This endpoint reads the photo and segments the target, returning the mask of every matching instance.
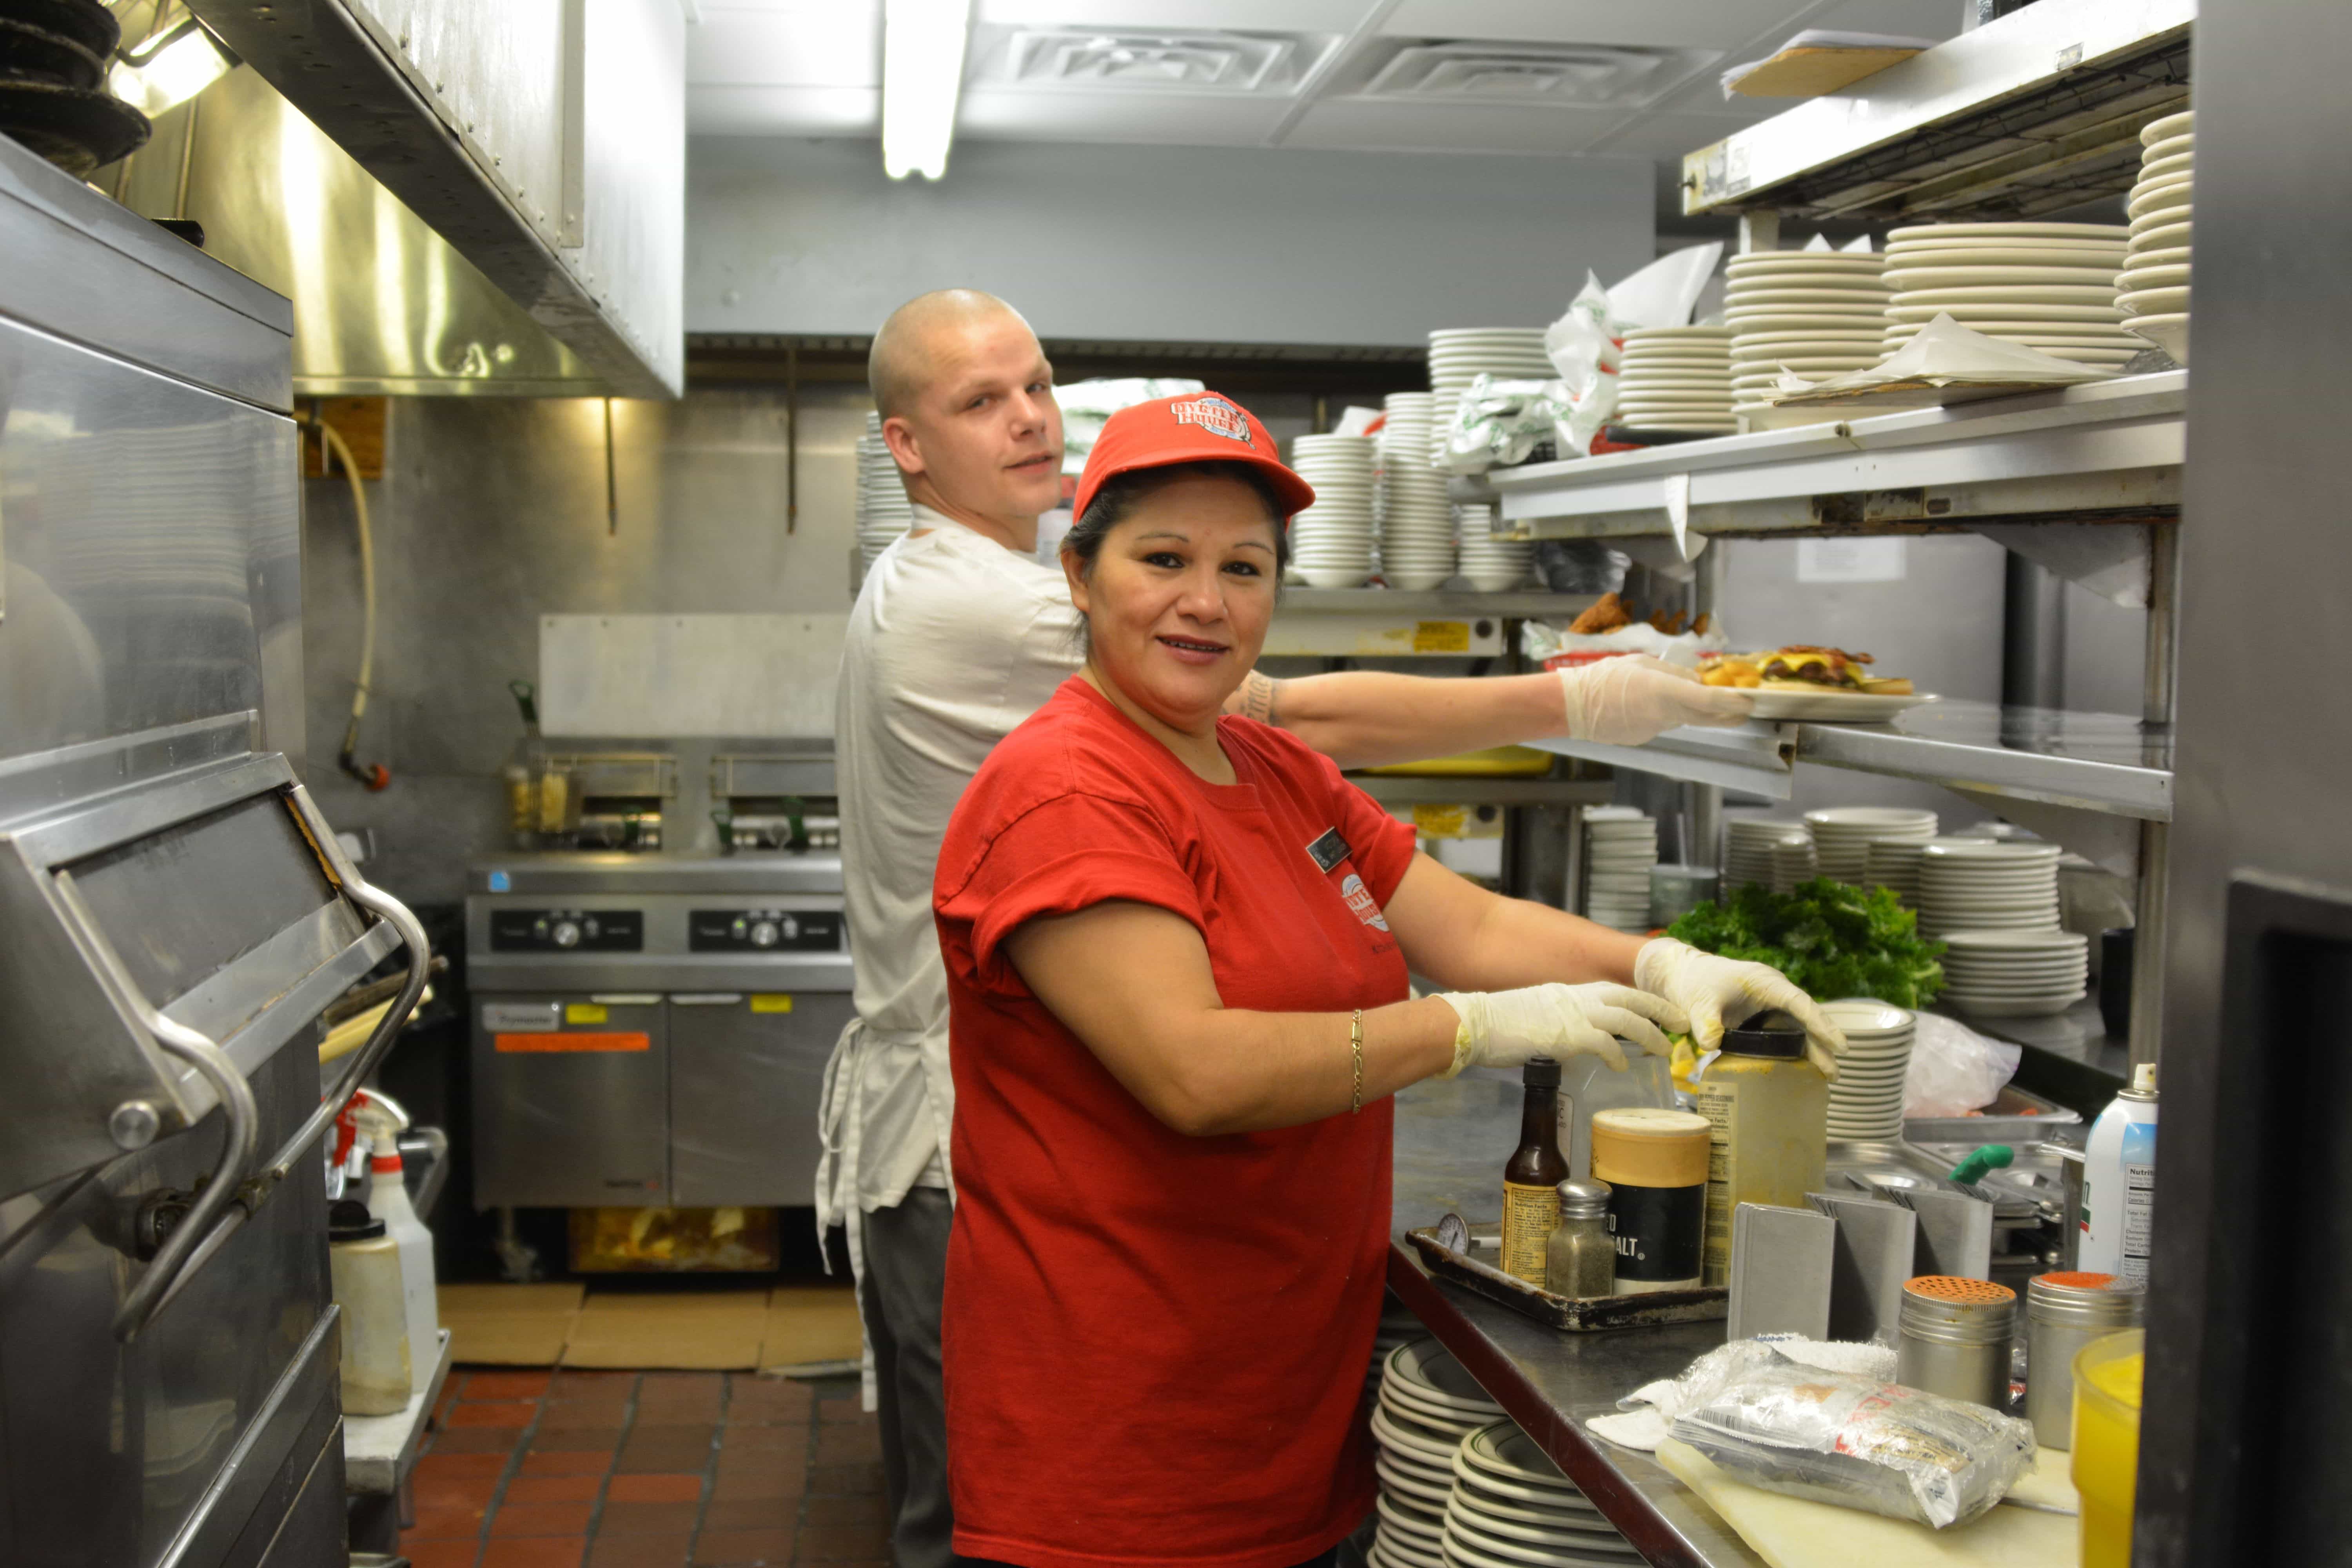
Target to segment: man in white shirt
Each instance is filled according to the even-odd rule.
[[[895,1555],[900,1568],[936,1568],[951,1561],[939,1331],[951,1194],[947,992],[930,907],[936,852],[960,794],[997,741],[1032,714],[1084,662],[1064,574],[1034,559],[1037,517],[1059,504],[1063,432],[1048,362],[1025,321],[1002,301],[973,290],[946,290],[910,300],[884,323],[870,352],[869,383],[913,506],[914,524],[870,568],[849,620],[837,697],[836,743],[847,920],[856,967],[856,1014],[828,1068],[823,1117],[825,1152],[817,1180],[819,1227],[846,1223],[883,1434]],[[1562,675],[1443,680],[1360,671],[1276,682],[1254,674],[1236,698],[1236,710],[1284,727],[1348,767],[1403,761],[1564,732],[1633,744],[1678,723],[1738,721],[1749,700],[1649,661],[1624,658]]]

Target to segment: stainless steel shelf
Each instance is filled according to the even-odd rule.
[[[1676,509],[1696,533],[1738,535],[1916,530],[2021,521],[2147,521],[2177,515],[2185,440],[2186,371],[2167,371],[2045,393],[1768,431],[1497,471],[1483,481],[1502,521],[1535,537],[1603,538],[1671,534]]]
[[[1384,805],[1443,805],[1506,806],[1606,805],[1613,798],[1614,784],[1611,780],[1454,776],[1400,776],[1349,773],[1347,781],[1361,789],[1374,800]]]
[[[1752,722],[1734,729],[1676,729],[1643,747],[1608,746],[1567,740],[1538,741],[1529,744],[1579,759],[1784,799],[1792,797],[1794,770],[1800,762],[1926,782],[1981,793],[2167,823],[2173,812],[2169,737],[2127,716],[2005,708],[1983,702],[1947,701],[1916,710],[1885,725]]]
[[[1685,157],[1684,204],[1686,214],[1769,209],[1797,217],[1921,222],[1974,217],[2014,218],[2057,212],[2126,190],[2138,174],[2141,127],[2188,105],[2189,36],[2197,0],[2042,0],[1865,79],[1854,90],[1809,101]]]
[[[1484,592],[1444,589],[1413,591],[1381,588],[1320,589],[1295,587],[1285,590],[1276,615],[1361,614],[1420,617],[1571,618],[1593,603],[1597,595],[1561,595],[1545,591]]]

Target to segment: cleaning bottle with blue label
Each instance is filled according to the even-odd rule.
[[[2088,1272],[2104,1272],[2146,1285],[2152,1246],[2152,1217],[2158,1115],[2157,1069],[2153,1063],[2136,1066],[2130,1086],[2119,1093],[2094,1123],[2086,1146],[2077,1268]]]

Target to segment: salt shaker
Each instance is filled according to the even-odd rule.
[[[1573,1299],[1608,1296],[1613,1294],[1616,1248],[1609,1229],[1610,1184],[1596,1179],[1570,1178],[1557,1184],[1561,1217],[1546,1240],[1545,1287],[1550,1293]]]

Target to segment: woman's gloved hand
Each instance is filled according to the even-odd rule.
[[[1459,1017],[1453,1064],[1443,1076],[1451,1078],[1468,1066],[1518,1067],[1536,1056],[1559,1059],[1574,1054],[1596,1054],[1620,1071],[1627,1065],[1618,1037],[1633,1040],[1653,1055],[1670,1056],[1672,1047],[1663,1030],[1683,1030],[1688,1026],[1683,1008],[1659,996],[1611,982],[1577,984],[1554,983],[1498,992],[1440,994]]]
[[[1713,955],[1666,936],[1644,943],[1636,955],[1633,973],[1638,986],[1664,997],[1687,1013],[1694,1047],[1702,1053],[1719,1048],[1727,1023],[1737,1024],[1759,1012],[1777,1009],[1793,1016],[1808,1032],[1808,1055],[1827,1079],[1836,1079],[1836,1058],[1846,1047],[1845,1038],[1806,994],[1779,971],[1761,963]]]
[[[1633,745],[1645,743],[1666,731],[1685,724],[1725,726],[1744,721],[1755,705],[1746,691],[1702,685],[1694,672],[1646,655],[1627,654],[1558,670],[1563,689],[1569,738],[1602,743]]]

